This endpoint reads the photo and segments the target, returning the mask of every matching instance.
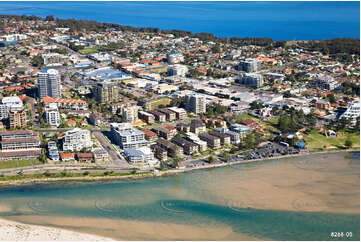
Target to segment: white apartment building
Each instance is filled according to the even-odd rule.
[[[9,111],[19,111],[23,110],[23,103],[19,97],[17,96],[12,96],[8,97],[5,97],[3,98],[1,103],[0,104],[0,120],[8,118],[8,115]]]
[[[92,147],[93,143],[91,139],[91,132],[88,130],[84,130],[77,128],[75,128],[75,129],[67,131],[63,139],[63,150],[66,151],[79,151],[84,148],[88,148]]]
[[[60,75],[58,71],[54,69],[43,69],[42,71],[38,73],[37,77],[38,87],[38,93],[41,99],[47,96],[55,98],[60,98],[61,96],[61,80]]]
[[[45,108],[44,114],[45,120],[48,123],[52,126],[56,126],[57,127],[60,125],[61,121],[59,112],[58,107],[56,103],[48,103]]]
[[[350,119],[352,125],[355,125],[357,120],[357,117],[360,117],[360,100],[353,102],[349,104],[347,110],[340,116],[340,120],[342,118]]]
[[[139,107],[137,106],[127,106],[129,107],[124,107],[122,110],[122,121],[128,123],[133,123],[138,120],[138,113]]]
[[[139,130],[134,128],[131,123],[112,123],[110,124],[111,130],[111,134],[113,141],[123,149],[130,148],[138,149],[142,147],[148,146],[148,142],[145,138],[145,134]]]

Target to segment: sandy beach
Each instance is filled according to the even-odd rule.
[[[76,232],[55,228],[24,224],[16,222],[5,220],[0,217],[0,241],[49,241],[53,240],[68,241],[113,241],[112,239],[83,233]]]

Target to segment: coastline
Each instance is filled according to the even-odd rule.
[[[77,232],[70,230],[43,226],[26,224],[12,221],[0,217],[0,241],[49,241],[53,240],[68,241],[116,241],[113,239],[85,233]]]
[[[96,181],[118,180],[129,179],[127,180],[150,178],[172,175],[180,173],[189,172],[196,170],[209,169],[213,168],[230,166],[240,164],[248,164],[263,161],[279,159],[299,157],[306,157],[313,154],[325,154],[330,153],[349,152],[356,151],[360,152],[360,149],[351,149],[347,150],[335,150],[315,152],[310,152],[298,154],[294,154],[286,155],[275,157],[271,157],[259,159],[245,160],[231,162],[218,164],[209,164],[201,166],[189,168],[180,168],[172,170],[154,172],[152,173],[145,173],[135,174],[123,176],[112,176],[90,177],[69,177],[47,178],[28,178],[15,180],[5,181],[0,181],[0,187],[7,187],[23,185],[40,183],[44,183],[60,181],[89,181],[87,182]]]

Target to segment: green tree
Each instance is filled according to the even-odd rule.
[[[208,162],[211,164],[214,163],[215,159],[213,156],[209,156],[208,158]]]
[[[345,146],[347,149],[351,148],[353,144],[351,140],[347,139],[345,142]]]

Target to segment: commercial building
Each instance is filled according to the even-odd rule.
[[[96,101],[100,103],[107,103],[118,102],[119,100],[119,88],[115,83],[107,82],[102,82],[96,84],[93,89],[94,96]]]
[[[264,82],[263,77],[262,75],[253,73],[240,73],[238,77],[238,83],[248,86],[256,88],[258,88],[262,86]]]
[[[241,60],[238,66],[238,69],[242,71],[249,72],[247,73],[259,71],[261,68],[261,62],[256,59],[249,58],[242,61]]]
[[[37,73],[38,90],[38,94],[40,98],[43,98],[47,96],[55,98],[60,98],[61,96],[61,79],[60,75],[58,71],[54,69],[46,69],[46,68]]]
[[[192,112],[196,114],[205,113],[206,111],[206,101],[204,96],[194,94],[190,94],[185,96],[186,103],[186,107],[187,111]]]
[[[0,159],[17,159],[36,158],[40,156],[41,152],[39,134],[36,132],[25,130],[17,130],[15,131],[10,131],[0,132]]]
[[[134,128],[130,123],[112,123],[110,124],[111,130],[111,136],[114,142],[118,145],[123,149],[129,148],[138,149],[142,147],[148,146],[148,142],[145,138],[145,134],[139,130]]]
[[[55,126],[57,127],[60,125],[61,121],[59,111],[56,103],[48,103],[45,108],[44,115],[45,121],[51,125],[51,126]]]
[[[93,144],[93,143],[91,139],[91,134],[89,130],[85,130],[77,128],[75,128],[75,129],[67,131],[64,136],[63,139],[63,150],[66,151],[79,151],[83,149],[84,148],[91,148]]]

